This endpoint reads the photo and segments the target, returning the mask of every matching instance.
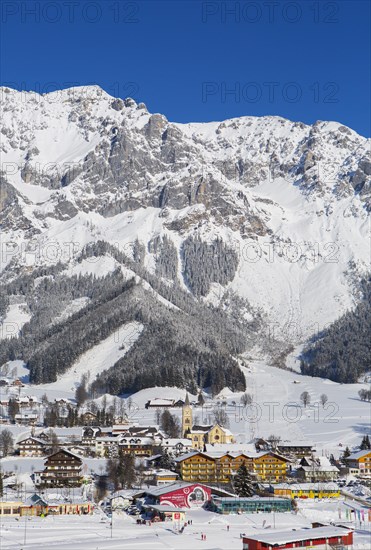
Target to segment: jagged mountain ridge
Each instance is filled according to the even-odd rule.
[[[202,302],[216,304],[229,311],[231,294],[241,298],[240,316],[250,321],[258,311],[265,318],[271,340],[285,340],[289,331],[294,343],[301,342],[354,305],[354,281],[368,269],[367,231],[369,222],[371,165],[369,157],[369,141],[339,123],[319,122],[310,126],[275,117],[243,117],[219,123],[189,124],[170,123],[163,115],[148,113],[144,104],[113,98],[96,86],[59,91],[44,96],[2,88],[1,99],[3,121],[1,132],[2,171],[0,197],[0,221],[2,245],[7,253],[2,254],[1,277],[4,283],[25,271],[62,262],[66,274],[76,274],[82,269],[102,275],[121,266],[108,252],[97,258],[96,266],[78,260],[86,244],[102,241],[115,245],[134,260],[136,238],[143,247],[140,261],[146,271],[160,277],[169,285],[174,278],[182,289],[191,293]],[[48,246],[52,243],[58,254],[48,254]],[[122,266],[127,276],[134,274]]]

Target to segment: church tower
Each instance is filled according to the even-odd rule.
[[[185,402],[182,408],[182,436],[184,437],[186,433],[188,430],[192,430],[193,423],[192,412],[192,408],[189,401],[188,392],[186,395]]]

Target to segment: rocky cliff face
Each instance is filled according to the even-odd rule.
[[[77,258],[87,244],[102,241],[115,245],[133,259],[136,242],[141,248],[141,264],[148,273],[155,274],[169,285],[176,284],[202,301],[228,309],[228,296],[232,294],[244,301],[239,314],[249,317],[244,308],[246,304],[263,315],[268,324],[283,341],[293,325],[292,341],[298,343],[354,305],[354,280],[368,269],[367,225],[371,202],[370,188],[371,166],[368,141],[340,123],[318,121],[312,126],[275,117],[243,117],[218,123],[180,124],[169,122],[162,114],[150,114],[143,103],[113,98],[96,86],[61,91],[41,96],[2,88],[1,93],[3,120],[1,131],[2,176],[0,184],[0,223],[3,250],[0,277],[5,282],[24,272],[61,262],[66,273],[77,273],[81,266]],[[155,239],[166,240],[166,253],[152,245]],[[110,267],[93,273],[99,278],[118,266],[111,262]],[[42,253],[51,242],[56,249],[55,255]],[[25,250],[35,252],[25,264]]]

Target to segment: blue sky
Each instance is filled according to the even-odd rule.
[[[113,95],[144,101],[151,112],[162,112],[170,120],[179,122],[220,120],[243,115],[277,115],[309,123],[319,120],[336,120],[351,127],[363,135],[370,136],[370,3],[366,0],[341,1],[311,0],[293,1],[265,0],[224,2],[220,1],[135,1],[41,0],[1,1],[1,84],[23,89],[45,92],[74,85],[98,84]]]

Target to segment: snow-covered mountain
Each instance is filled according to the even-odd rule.
[[[297,345],[354,306],[357,299],[357,282],[369,269],[369,213],[371,209],[371,174],[370,141],[339,123],[318,121],[311,126],[277,117],[242,117],[222,122],[181,124],[169,122],[163,115],[149,113],[143,103],[113,98],[97,86],[58,91],[45,95],[2,88],[0,221],[1,237],[0,281],[8,285],[21,275],[37,274],[33,284],[41,284],[40,267],[58,265],[59,272],[69,277],[90,273],[98,278],[120,269],[125,279],[133,275],[165,308],[180,308],[153,288],[133,266],[137,263],[142,271],[161,280],[166,287],[176,284],[200,302],[217,306],[247,324],[258,317],[266,339]],[[19,289],[0,308],[4,326],[21,302]],[[86,303],[83,296],[78,296],[54,315],[71,315]],[[34,313],[30,303],[25,303],[20,328]],[[131,266],[121,264],[113,249],[131,260]],[[249,354],[258,353],[259,342],[250,341]],[[100,246],[83,255],[84,246],[100,242]],[[102,241],[113,246],[102,248]]]

